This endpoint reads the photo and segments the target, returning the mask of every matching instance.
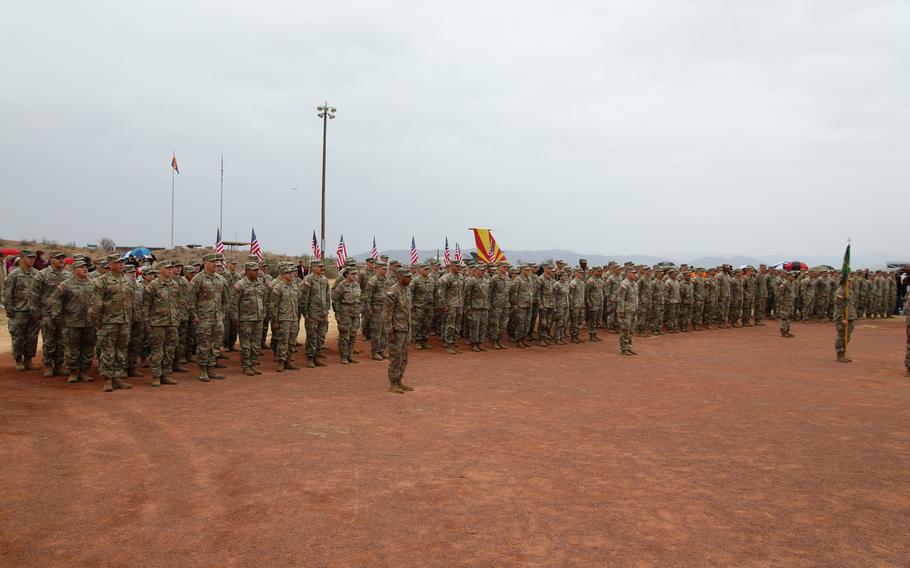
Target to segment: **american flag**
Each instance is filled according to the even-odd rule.
[[[224,246],[219,228],[217,231],[216,239],[216,243],[214,249],[215,253],[224,253]]]
[[[417,250],[415,240],[413,235],[412,240],[410,251],[410,264],[413,265],[417,264],[419,261],[419,255]]]
[[[373,242],[371,252],[371,258],[375,260],[379,260],[379,255],[376,243],[375,236],[373,238]]]
[[[463,263],[462,262],[462,256],[458,242],[456,242],[455,247],[454,261],[459,264]]]
[[[336,265],[338,269],[341,269],[345,264],[347,257],[346,247],[343,238],[343,234],[341,236],[336,253]]]
[[[443,262],[443,266],[448,267],[451,263],[450,250],[448,240],[446,236],[445,243]]]
[[[262,261],[263,257],[257,237],[254,229],[252,229],[250,249],[250,254],[255,255],[260,262]]]
[[[320,259],[322,258],[319,244],[316,238],[315,229],[313,232],[312,243],[311,247],[313,252],[313,259]]]
[[[493,241],[491,236],[488,254],[489,261],[490,263],[494,262],[495,258],[495,241]]]

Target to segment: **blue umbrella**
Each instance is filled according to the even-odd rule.
[[[128,258],[126,257],[132,256],[136,258],[143,258],[147,257],[152,256],[151,252],[148,248],[140,247],[141,248],[136,248],[124,253],[123,258]]]

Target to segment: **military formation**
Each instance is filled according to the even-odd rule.
[[[66,267],[64,252],[51,252],[50,265],[39,272],[32,267],[33,252],[23,250],[18,264],[6,280],[2,300],[7,312],[16,370],[31,370],[41,332],[44,377],[68,376],[68,383],[93,381],[87,373],[97,358],[104,391],[133,388],[125,379],[144,376],[138,367],[148,367],[153,387],[178,384],[173,374],[189,372],[183,363],[196,363],[199,381],[224,380],[222,358],[238,344],[243,375],[259,376],[263,350],[269,350],[277,372],[298,370],[298,351],[303,351],[303,365],[310,368],[327,366],[325,339],[332,310],[338,327],[338,352],[341,364],[356,364],[358,330],[369,343],[371,360],[388,360],[389,391],[400,394],[414,389],[403,381],[410,347],[430,349],[429,336],[438,335],[447,354],[507,349],[507,342],[520,349],[603,341],[602,333],[617,334],[620,354],[634,356],[633,337],[766,325],[764,319],[778,319],[782,338],[792,338],[790,321],[835,322],[837,360],[849,363],[845,352],[857,318],[891,318],[897,302],[897,283],[892,273],[857,271],[849,278],[849,295],[837,270],[790,272],[762,265],[756,268],[620,265],[589,267],[583,258],[574,268],[559,260],[552,264],[453,263],[446,267],[434,260],[408,267],[384,257],[359,264],[350,258],[331,286],[321,261],[310,262],[304,275],[290,262],[272,266],[251,256],[239,272],[235,262],[211,253],[191,265],[165,260],[137,269],[116,254],[94,262],[78,256]],[[910,377],[910,320],[908,316],[906,370]],[[302,319],[306,340],[302,346],[297,341]]]

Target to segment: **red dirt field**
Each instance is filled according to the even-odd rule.
[[[859,322],[851,349],[852,365],[834,362],[834,325],[794,325],[795,340],[779,339],[775,321],[766,327],[703,332],[634,340],[639,357],[620,357],[615,334],[602,343],[448,356],[440,350],[412,353],[406,380],[418,390],[401,396],[386,392],[386,363],[336,364],[334,344],[329,367],[253,377],[241,376],[233,353],[226,380],[205,384],[184,373],[179,386],[151,389],[148,379],[133,379],[134,390],[102,394],[100,382],[66,386],[64,378],[42,379],[39,371],[16,373],[4,353],[0,378],[0,566],[18,566],[354,566],[910,566],[910,379],[903,378],[904,321]]]

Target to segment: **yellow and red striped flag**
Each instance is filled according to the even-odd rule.
[[[472,228],[474,232],[476,248],[478,257],[483,261],[489,263],[498,263],[506,260],[506,256],[500,248],[492,234],[490,229]]]

